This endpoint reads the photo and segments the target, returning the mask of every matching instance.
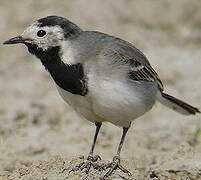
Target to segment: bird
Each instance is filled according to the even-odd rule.
[[[177,112],[181,114],[188,115],[200,113],[199,109],[187,103],[164,92],[164,86],[159,76],[153,68],[145,55],[137,48],[132,44],[120,38],[97,31],[86,31],[66,18],[54,15],[41,18],[35,21],[19,35],[4,42],[3,44],[23,44],[27,47],[29,52],[37,57],[50,75],[55,83],[60,96],[79,114],[87,120],[95,124],[96,129],[91,148],[88,156],[84,162],[76,166],[73,170],[76,171],[82,169],[88,174],[91,168],[95,167],[95,163],[100,159],[100,155],[94,155],[94,149],[99,131],[103,122],[109,122],[124,129],[115,155],[110,163],[106,167],[102,179],[108,179],[117,168],[131,176],[131,174],[126,168],[121,165],[120,160],[120,154],[127,133],[133,121],[150,110],[157,101]]]

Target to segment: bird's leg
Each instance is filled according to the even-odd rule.
[[[94,163],[102,158],[98,155],[95,155],[93,154],[97,138],[98,134],[102,124],[101,122],[95,122],[96,128],[96,129],[93,141],[91,148],[91,149],[87,158],[86,162],[83,162],[75,167],[75,168],[70,171],[74,171],[81,170],[85,169],[85,172],[88,173],[89,173],[89,171],[92,165],[95,168],[97,168],[95,164]]]
[[[105,173],[101,179],[104,180],[109,178],[113,172],[114,170],[119,169],[123,172],[129,175],[130,177],[131,175],[131,173],[120,164],[120,155],[121,151],[124,141],[126,135],[129,128],[130,127],[126,128],[124,126],[123,131],[123,133],[118,147],[117,154],[113,157],[113,161],[105,166],[106,169],[110,168],[109,169],[106,173]]]
[[[96,128],[96,129],[93,141],[91,148],[91,149],[88,156],[87,161],[85,164],[84,168],[86,168],[86,171],[84,172],[88,173],[92,165],[93,166],[94,166],[94,162],[98,161],[96,160],[101,160],[101,157],[99,155],[95,155],[93,154],[97,138],[98,134],[102,124],[101,122],[95,122]]]

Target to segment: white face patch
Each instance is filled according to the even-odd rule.
[[[50,47],[61,46],[62,42],[64,39],[64,34],[62,29],[58,26],[50,26],[39,27],[37,22],[36,22],[31,25],[23,32],[21,36],[24,38],[31,39],[33,44],[36,44],[38,47],[44,49],[42,50],[46,50]],[[42,37],[39,37],[37,34],[39,30],[43,30],[47,33]]]
[[[76,64],[76,60],[74,50],[73,52],[73,47],[70,41],[64,41],[61,46],[61,59],[64,63],[69,65]]]

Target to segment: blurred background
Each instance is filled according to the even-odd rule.
[[[1,44],[6,40],[21,33],[30,24],[39,18],[49,15],[58,15],[66,17],[84,29],[100,31],[117,36],[130,42],[142,50],[158,73],[163,81],[166,91],[196,106],[201,108],[201,21],[201,2],[197,0],[152,0],[148,1],[144,0],[63,0],[59,1],[47,0],[22,0],[18,1],[12,0],[0,0],[0,40]],[[19,171],[21,167],[33,168],[32,164],[40,159],[52,164],[48,159],[56,155],[70,160],[79,155],[87,155],[90,147],[94,131],[94,126],[79,117],[59,96],[53,82],[38,60],[29,54],[24,46],[0,46],[0,166],[0,178],[11,179],[17,174],[20,179]],[[133,177],[139,179],[166,176],[170,178],[180,177],[201,178],[201,159],[200,155],[201,149],[201,122],[200,115],[187,117],[179,115],[157,103],[153,110],[134,122],[127,137],[122,153],[125,165],[134,173]],[[110,160],[115,153],[121,134],[121,129],[105,122],[101,131],[96,148],[96,152],[101,155],[103,159]],[[171,168],[176,173],[170,173]]]

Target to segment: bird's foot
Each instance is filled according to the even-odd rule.
[[[89,155],[86,161],[84,161],[78,165],[76,165],[72,170],[71,168],[70,172],[75,171],[73,172],[77,171],[81,170],[81,171],[85,170],[85,173],[88,174],[90,169],[91,169],[92,166],[94,169],[100,169],[100,167],[95,163],[99,160],[101,160],[101,158],[99,155],[95,155],[93,156],[94,155]]]
[[[132,174],[120,164],[120,157],[118,156],[114,156],[113,161],[110,163],[105,165],[104,169],[108,169],[108,170],[101,178],[101,180],[107,180],[112,174],[116,169],[118,169],[125,173],[129,176],[133,175]]]

